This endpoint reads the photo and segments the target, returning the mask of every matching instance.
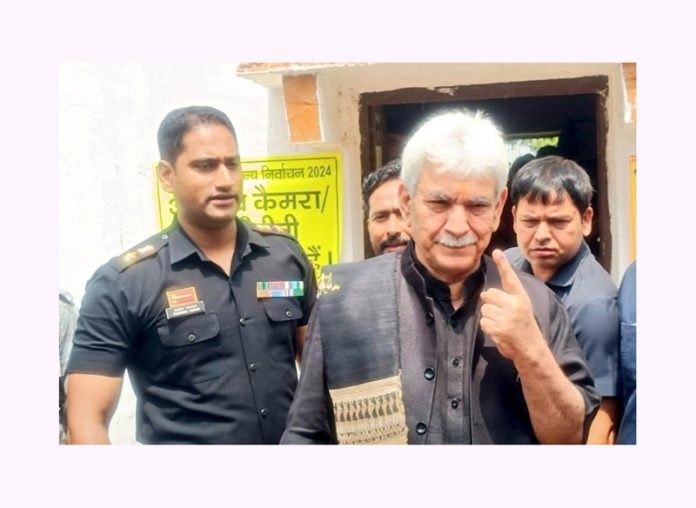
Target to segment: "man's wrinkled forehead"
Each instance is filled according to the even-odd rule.
[[[475,188],[480,191],[483,188],[490,191],[491,196],[496,196],[496,182],[494,177],[490,176],[477,176],[475,175],[463,177],[450,169],[439,166],[426,166],[423,171],[416,185],[416,192],[435,191],[439,192],[450,193],[456,188],[463,189]]]

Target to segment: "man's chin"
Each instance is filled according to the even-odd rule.
[[[406,246],[406,244],[401,244],[399,245],[387,246],[382,249],[381,254],[384,254],[394,252],[400,252],[404,250]]]
[[[561,260],[559,256],[555,253],[547,253],[531,252],[527,258],[532,265],[537,265],[546,268],[553,268],[558,266],[561,264]]]
[[[478,261],[473,259],[468,259],[455,261],[451,259],[444,259],[440,258],[434,261],[430,267],[426,266],[426,268],[430,274],[447,284],[464,281],[479,265]]]
[[[235,221],[235,215],[226,214],[222,215],[208,215],[201,219],[201,225],[209,229],[219,229],[224,228],[228,226]]]

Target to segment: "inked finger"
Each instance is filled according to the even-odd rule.
[[[497,267],[500,274],[503,289],[507,292],[513,294],[527,294],[519,278],[510,264],[507,258],[500,249],[495,249],[492,254],[492,257]]]

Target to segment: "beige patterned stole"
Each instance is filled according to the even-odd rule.
[[[391,377],[344,388],[330,390],[334,413],[338,444],[407,444],[407,432],[405,412],[403,401],[400,373]]]

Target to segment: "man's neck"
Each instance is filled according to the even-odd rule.
[[[545,283],[549,281],[553,277],[557,270],[552,268],[548,268],[538,267],[532,266],[532,272],[534,276],[540,280]]]
[[[215,263],[228,275],[230,275],[232,260],[235,251],[237,235],[237,226],[236,221],[232,221],[228,224],[219,228],[204,228],[193,224],[185,220],[179,219],[179,223],[182,228],[194,243],[209,259]]]
[[[437,272],[428,268],[418,257],[416,248],[414,248],[413,253],[414,259],[434,278],[448,286],[450,294],[450,300],[454,310],[456,310],[463,305],[465,300],[464,289],[464,284],[468,277],[480,267],[482,262],[483,262],[481,257],[478,263],[473,269],[468,272],[463,272],[459,274],[453,275]]]
[[[463,289],[464,285],[462,280],[462,282],[452,284],[448,284],[450,291],[450,296],[452,307],[456,310],[460,308],[464,303],[464,293]]]
[[[237,229],[236,221],[232,221],[224,226],[215,228],[205,228],[180,218],[179,223],[182,228],[198,247],[205,252],[206,249],[221,250],[227,247],[234,247],[236,241]]]

